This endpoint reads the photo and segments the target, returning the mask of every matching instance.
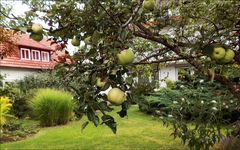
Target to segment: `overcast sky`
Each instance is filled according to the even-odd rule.
[[[0,0],[1,3],[11,5],[12,7],[12,14],[17,15],[23,15],[25,11],[28,11],[29,9],[30,8],[26,5],[21,3],[23,2],[20,0]]]
[[[2,4],[3,3],[6,3],[11,5],[12,7],[12,14],[14,14],[16,16],[24,15],[24,12],[29,10],[29,7],[26,5],[21,3],[23,2],[20,0],[0,0]],[[73,54],[74,51],[76,51],[74,46],[72,46],[70,41],[68,41],[68,45],[67,48],[70,53]],[[35,23],[40,23],[44,26],[46,26],[46,25],[43,21],[39,20],[34,20]],[[81,44],[83,44],[82,41]]]

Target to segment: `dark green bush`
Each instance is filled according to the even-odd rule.
[[[173,89],[175,86],[175,82],[169,79],[168,79],[166,80],[165,81],[165,82],[167,86],[167,88]]]
[[[143,111],[155,113],[156,110],[161,111],[160,115],[178,115],[181,119],[190,120],[198,120],[203,121],[211,116],[212,116],[211,121],[214,122],[229,123],[229,122],[233,123],[239,119],[240,113],[238,110],[240,104],[237,101],[228,91],[228,90],[221,87],[217,84],[208,82],[206,83],[199,83],[194,86],[196,87],[192,87],[185,85],[187,84],[180,86],[178,82],[176,89],[172,89],[164,88],[159,91],[154,93],[149,96],[145,96],[139,103],[140,108],[147,105],[149,107]]]
[[[45,88],[64,88],[64,86],[61,81],[56,75],[54,71],[50,72],[43,72],[36,75],[33,75],[27,76],[23,79],[16,82],[17,86],[22,92],[27,93],[30,89]]]
[[[183,142],[188,144],[188,146],[194,149],[200,150],[201,149],[208,149],[212,146],[217,142],[219,142],[224,138],[230,135],[239,135],[239,125],[236,129],[231,126],[240,120],[240,104],[236,98],[226,89],[219,84],[214,82],[207,82],[201,79],[202,80],[195,80],[191,82],[188,81],[184,82],[177,82],[174,89],[164,88],[157,92],[151,94],[147,96],[142,97],[141,101],[138,101],[139,107],[142,111],[160,116],[167,125],[172,125],[173,129],[172,136],[181,138]],[[222,132],[223,127],[228,130]]]
[[[55,76],[54,72],[44,72],[33,76],[33,75],[25,77],[24,79],[13,82],[10,83],[5,85],[4,87],[0,87],[0,95],[8,96],[11,100],[13,105],[13,113],[16,117],[21,118],[27,117],[31,116],[31,113],[29,113],[29,108],[27,103],[28,103],[29,98],[33,97],[34,89],[41,88],[59,88],[64,89],[63,84],[61,84],[61,80],[60,80]],[[0,82],[3,78],[2,75],[1,77],[0,75]]]
[[[72,98],[73,97],[70,93],[58,90],[52,89],[39,89],[36,94],[31,100],[30,103],[30,107],[33,111],[34,115],[39,119],[42,126],[52,126],[56,125],[65,124],[70,120],[73,114],[73,110],[75,106],[75,104]]]
[[[149,95],[149,93],[153,93],[155,88],[156,88],[156,83],[155,81],[149,82],[151,81],[143,81],[145,80],[141,81],[141,80],[139,81],[134,83],[132,87],[132,91],[133,99],[135,102],[139,101],[143,95]]]
[[[147,96],[143,96],[142,95],[141,100],[138,101],[139,109],[147,113],[154,114],[162,116],[167,116],[171,111],[171,107],[173,106],[174,102],[176,99],[180,99],[182,95],[181,95],[180,91],[176,91],[166,88],[164,88],[159,91],[151,94]]]
[[[21,118],[26,117],[29,111],[29,109],[26,102],[27,101],[26,97],[26,93],[23,93],[18,87],[16,83],[9,83],[11,84],[7,84],[3,87],[0,87],[0,95],[3,95],[9,97],[11,99],[12,105],[13,106],[12,109],[13,113],[16,117]]]

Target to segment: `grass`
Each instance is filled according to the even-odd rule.
[[[118,117],[116,113],[112,113],[115,117],[118,124],[118,130],[116,135],[112,133],[110,129],[106,125],[101,125],[96,128],[91,122],[81,133],[81,125],[86,119],[85,117],[80,121],[72,122],[67,125],[46,128],[42,128],[36,135],[25,140],[16,142],[1,144],[0,150],[25,149],[23,150],[32,149],[62,149],[66,150],[85,149],[95,149],[108,150],[112,149],[117,150],[130,150],[134,149],[141,150],[151,150],[155,149],[162,150],[182,150],[189,149],[181,144],[180,140],[174,140],[172,136],[169,136],[171,132],[169,128],[164,127],[161,122],[151,117],[140,112],[137,107],[133,106],[129,111],[128,118],[123,118]]]

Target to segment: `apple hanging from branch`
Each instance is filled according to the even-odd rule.
[[[118,106],[120,105],[125,101],[126,97],[124,92],[118,88],[112,88],[108,93],[107,97],[108,101],[112,103],[114,105]]]
[[[30,38],[38,42],[42,40],[43,38],[43,33],[42,35],[43,31],[43,26],[42,25],[38,23],[34,23],[34,25],[33,23],[31,28],[30,32],[31,30]]]
[[[222,47],[215,47],[213,50],[213,52],[211,56],[212,59],[219,60],[223,58],[224,58],[225,54],[226,53],[224,48]]]
[[[32,33],[30,34],[30,38],[34,40],[39,42],[40,41],[43,39],[43,35],[42,34],[38,34]]]
[[[31,28],[33,33],[38,34],[42,34],[43,32],[43,26],[42,25],[38,23],[34,23]]]
[[[220,60],[222,63],[228,63],[233,61],[235,56],[235,54],[233,50],[229,49],[227,49],[225,53],[225,54],[224,58]]]
[[[151,11],[153,11],[155,6],[155,0],[144,0],[143,5],[144,10]]]
[[[79,46],[80,44],[80,40],[75,37],[74,37],[71,42],[72,45],[75,46]]]
[[[106,83],[106,81],[98,77],[97,76],[96,85],[98,87],[104,87]]]
[[[134,60],[134,56],[135,58],[133,51],[129,49],[126,49],[122,51],[118,54],[117,55],[118,59],[118,63],[121,65],[126,65],[132,63]]]

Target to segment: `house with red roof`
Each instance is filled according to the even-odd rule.
[[[10,82],[19,79],[23,79],[25,76],[35,74],[43,70],[48,70],[53,69],[56,63],[53,59],[53,53],[54,49],[51,44],[52,43],[46,40],[48,39],[43,39],[43,40],[39,42],[33,41],[35,40],[30,39],[28,34],[20,34],[16,39],[16,44],[14,52],[11,56],[3,57],[0,61],[0,74],[5,77],[4,78],[3,84],[7,82]]]
[[[12,55],[7,57],[0,58],[0,73],[4,78],[3,84],[19,79],[23,79],[25,76],[35,74],[44,70],[49,70],[53,69],[57,62],[71,63],[75,63],[71,59],[67,51],[62,49],[60,45],[56,43],[53,44],[51,40],[44,39],[39,42],[33,41],[35,40],[30,39],[28,34],[21,34],[16,40],[16,49]],[[174,81],[178,81],[178,70],[182,68],[188,68],[189,64],[184,61],[175,61],[171,62],[165,66],[159,68],[156,72],[156,78],[154,75],[154,80],[158,80],[161,87],[167,86],[163,80],[168,79]],[[1,50],[1,44],[0,47]]]

